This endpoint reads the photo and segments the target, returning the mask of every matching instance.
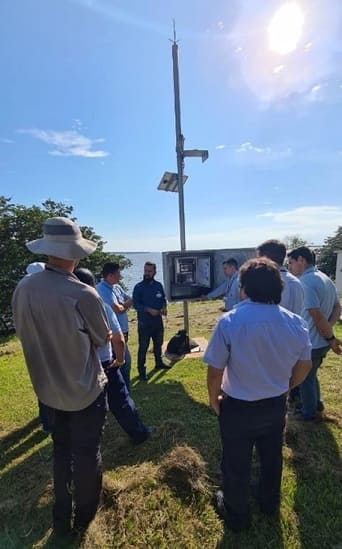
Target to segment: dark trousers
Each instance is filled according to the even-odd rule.
[[[160,322],[156,322],[155,324],[142,324],[138,325],[138,338],[139,342],[138,355],[138,371],[140,375],[146,375],[146,365],[145,367],[146,355],[150,341],[152,338],[153,344],[155,363],[155,365],[158,366],[162,363],[162,348],[164,333],[163,323],[160,318]]]
[[[105,392],[102,392],[92,404],[83,410],[70,412],[62,411],[47,407],[50,418],[49,423],[52,428],[54,485],[55,500],[53,511],[54,530],[59,533],[66,533],[70,530],[73,507],[74,502],[74,528],[85,528],[94,517],[98,506],[102,483],[102,461],[100,449],[100,442],[107,410],[107,401]]]
[[[258,491],[258,498],[262,511],[269,513],[275,512],[279,506],[282,469],[282,456],[283,430],[285,425],[286,403],[286,394],[278,397],[249,402],[227,397],[222,401],[219,418],[219,423],[223,449],[223,453],[221,466],[222,470],[224,499],[227,513],[230,519],[241,523],[248,521],[249,515],[248,500],[249,496],[251,467],[253,447],[256,447],[260,461],[260,477]]]
[[[108,379],[107,390],[108,402],[109,408],[123,430],[131,437],[133,441],[137,443],[141,442],[147,438],[147,429],[141,420],[137,411],[133,400],[130,396],[125,382],[120,370],[117,368],[106,368],[111,362],[104,362],[102,363]]]
[[[324,348],[312,349],[311,357],[312,361],[312,367],[307,376],[300,386],[300,390],[302,402],[302,413],[305,419],[311,419],[315,418],[321,397],[320,394],[320,386],[317,374],[318,369],[322,363],[330,348],[330,346],[325,346]]]

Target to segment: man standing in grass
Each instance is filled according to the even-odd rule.
[[[139,342],[138,353],[138,369],[140,381],[147,381],[145,360],[151,338],[153,343],[155,362],[156,369],[168,369],[171,367],[163,363],[162,358],[162,348],[164,333],[164,329],[162,317],[167,314],[166,300],[165,296],[164,289],[161,283],[155,280],[156,270],[156,263],[146,262],[144,266],[144,276],[142,281],[135,285],[133,292],[133,301],[134,307],[137,311],[138,323],[138,338]]]
[[[330,348],[338,355],[342,354],[341,342],[334,336],[333,327],[341,315],[341,308],[335,287],[330,278],[314,266],[315,260],[314,253],[307,247],[303,246],[293,250],[288,254],[289,268],[292,274],[299,276],[304,290],[304,303],[302,315],[309,325],[310,335],[312,346],[312,370],[300,387],[302,406],[298,417],[306,421],[315,421],[318,411],[322,411],[324,407],[320,397],[320,386],[317,376],[317,372]]]
[[[96,348],[103,345],[112,338],[102,301],[95,290],[81,283],[73,273],[78,261],[95,251],[97,243],[83,238],[79,228],[70,218],[54,217],[46,220],[43,225],[44,237],[26,244],[31,252],[49,256],[45,270],[32,276],[24,277],[15,290],[12,301],[16,331],[21,341],[27,366],[35,392],[47,411],[52,432],[54,488],[53,527],[56,535],[67,535],[71,530],[72,518],[74,531],[83,531],[94,517],[98,506],[102,483],[102,463],[100,449],[100,442],[107,410],[105,387],[107,380],[96,352]]]
[[[207,383],[210,405],[219,417],[219,422],[223,452],[221,464],[224,490],[217,492],[217,504],[219,513],[229,528],[237,531],[248,527],[250,523],[250,513],[248,504],[252,453],[255,445],[260,459],[260,480],[257,498],[262,512],[269,515],[275,515],[279,510],[282,469],[282,449],[286,410],[286,398],[288,390],[302,382],[311,368],[310,352],[311,348],[307,324],[303,319],[280,306],[282,283],[278,266],[268,258],[257,258],[246,262],[240,269],[241,296],[243,301],[219,320],[214,330],[203,359],[208,365]]]
[[[130,381],[131,357],[128,345],[129,329],[127,312],[133,303],[131,297],[127,294],[119,283],[121,278],[120,265],[117,263],[108,262],[103,265],[102,274],[103,279],[97,284],[96,288],[103,301],[111,307],[115,314],[118,320],[125,339],[126,346],[125,355],[125,363],[120,370],[126,384],[128,391],[130,391]]]

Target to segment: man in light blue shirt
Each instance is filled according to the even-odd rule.
[[[239,530],[248,527],[250,520],[248,502],[252,451],[255,444],[260,460],[260,478],[258,498],[261,511],[269,515],[277,513],[279,507],[282,466],[282,448],[286,411],[286,396],[289,389],[301,383],[311,368],[311,347],[307,324],[303,319],[280,306],[282,283],[278,266],[268,258],[256,258],[245,263],[240,270],[241,295],[244,300],[221,318],[215,328],[203,359],[208,365],[207,383],[210,405],[218,415],[223,449],[222,463],[223,490],[217,493],[218,511],[230,529]]]
[[[104,302],[110,306],[116,315],[126,342],[125,364],[121,371],[127,386],[128,390],[130,390],[130,381],[131,357],[128,345],[129,330],[128,323],[127,311],[132,305],[132,300],[119,284],[121,277],[119,264],[114,262],[108,262],[103,265],[102,274],[103,278],[100,283],[97,284],[96,288]]]
[[[225,311],[231,310],[239,301],[238,271],[238,263],[233,257],[223,262],[223,268],[224,274],[226,278],[219,286],[210,292],[205,296],[205,299],[214,299],[219,297],[224,296]]]
[[[314,265],[315,260],[314,255],[308,247],[303,246],[293,250],[288,254],[289,268],[292,274],[299,276],[304,290],[304,302],[302,316],[308,323],[312,348],[312,370],[300,387],[302,403],[301,416],[305,421],[312,421],[316,419],[317,411],[322,411],[324,407],[320,399],[320,389],[317,371],[330,348],[337,354],[342,354],[341,342],[333,335],[333,327],[341,315],[341,309],[335,286],[328,276],[317,269]]]
[[[266,257],[272,260],[278,265],[283,283],[283,290],[280,305],[296,314],[301,315],[304,301],[304,291],[301,282],[297,277],[290,274],[283,264],[286,256],[286,246],[278,240],[270,239],[258,246],[257,251],[258,257]]]
[[[144,425],[136,409],[135,403],[130,396],[125,382],[121,372],[124,363],[125,351],[125,342],[118,319],[116,315],[108,304],[104,303],[105,310],[112,333],[112,340],[105,345],[97,348],[97,353],[100,359],[108,380],[107,389],[108,405],[110,410],[121,427],[129,436],[134,444],[139,444],[143,442],[150,436],[151,428]],[[89,269],[79,268],[74,273],[82,282],[90,286],[95,287],[95,278]]]

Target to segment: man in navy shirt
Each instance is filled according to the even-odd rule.
[[[161,355],[164,332],[162,316],[166,316],[167,312],[165,294],[162,284],[154,279],[156,272],[156,263],[146,262],[144,266],[144,275],[143,280],[134,287],[133,294],[133,303],[134,307],[137,311],[138,323],[138,337],[139,341],[138,356],[138,369],[140,381],[147,381],[145,364],[146,356],[151,337],[152,338],[154,349],[155,365],[156,369],[167,369],[170,367],[163,363]]]

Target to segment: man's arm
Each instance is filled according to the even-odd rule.
[[[126,311],[132,306],[133,302],[131,298],[129,298],[123,302],[121,303],[118,301],[116,296],[113,297],[113,302],[111,306],[114,312],[117,313],[121,313]]]
[[[112,366],[114,367],[119,366],[123,364],[125,360],[125,342],[124,337],[121,331],[120,332],[114,333],[113,334],[111,342],[112,346],[113,352],[116,358],[115,359]]]
[[[133,305],[137,312],[142,313],[140,312],[145,312],[145,307],[142,301],[142,293],[141,289],[138,284],[134,287],[133,294]]]
[[[289,388],[291,389],[299,385],[304,381],[308,374],[312,366],[312,364],[311,360],[298,360],[292,370],[292,374],[289,383]]]
[[[329,318],[328,317],[328,321],[331,327],[333,327],[339,319],[341,315],[341,306],[339,301],[340,300],[336,301],[331,314]]]
[[[209,400],[210,405],[217,415],[219,415],[219,406],[221,394],[221,386],[222,382],[223,370],[215,368],[211,366],[208,366],[207,377],[207,385]]]
[[[227,290],[228,282],[228,280],[225,280],[216,288],[210,292],[205,296],[203,296],[203,299],[214,299],[225,295]]]
[[[320,335],[327,340],[327,344],[329,344],[334,353],[340,355],[342,354],[342,342],[334,336],[332,328],[333,325],[330,320],[333,317],[331,316],[337,314],[338,308],[334,308],[333,312],[328,321],[325,317],[324,317],[319,309],[307,309],[310,314]]]

